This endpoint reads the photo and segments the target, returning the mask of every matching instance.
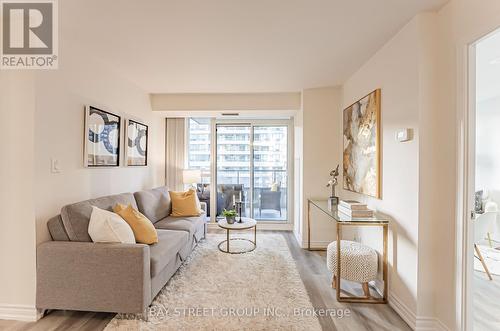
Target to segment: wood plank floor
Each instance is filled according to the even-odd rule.
[[[360,330],[378,331],[385,330],[411,330],[408,326],[395,312],[390,306],[378,304],[358,304],[340,303],[336,301],[335,292],[331,287],[331,275],[326,267],[326,261],[325,252],[310,252],[300,248],[291,232],[273,231],[275,233],[280,233],[285,237],[300,274],[301,278],[304,283],[314,308],[348,308],[351,312],[350,316],[341,318],[327,317],[318,317],[323,330]],[[0,320],[0,330],[19,331],[39,331],[72,330],[92,331],[103,330],[109,321],[113,318],[114,314],[71,311],[53,311],[40,320],[32,323]],[[361,286],[345,284],[345,290],[357,294],[362,294]]]
[[[409,327],[389,305],[377,304],[361,304],[341,303],[337,302],[335,290],[331,288],[331,274],[326,267],[326,252],[315,251],[311,252],[303,249],[299,247],[292,233],[284,233],[293,256],[297,263],[298,270],[308,292],[311,302],[315,308],[349,308],[351,311],[351,316],[342,318],[318,317],[323,330],[411,330]],[[362,295],[362,290],[360,285],[356,287],[345,284],[341,287],[351,293],[358,295]]]
[[[473,287],[474,331],[483,331],[500,330],[500,300],[499,302],[500,294],[500,276],[492,275],[493,281],[488,280],[486,274],[482,272],[476,271],[474,273]]]

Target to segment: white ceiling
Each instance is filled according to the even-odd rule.
[[[358,68],[418,12],[438,8],[447,0],[191,0],[130,0],[125,1],[97,0],[59,0],[61,40],[74,40],[122,75],[150,93],[183,93],[299,91],[305,88],[340,84]]]
[[[478,43],[476,49],[476,69],[477,75],[476,96],[478,102],[482,101],[500,96],[500,30],[499,30]]]

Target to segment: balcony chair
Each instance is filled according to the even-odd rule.
[[[280,185],[276,185],[278,186],[274,192],[271,188],[263,189],[260,194],[259,215],[262,215],[262,210],[274,210],[279,212],[281,218],[282,215],[281,204],[281,194],[282,194]]]

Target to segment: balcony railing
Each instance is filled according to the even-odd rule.
[[[248,170],[217,169],[218,184],[242,184],[249,187],[250,181],[250,171]],[[254,169],[254,183],[257,184],[258,182],[257,178],[262,177],[262,175],[266,173],[271,175],[269,180],[268,187],[270,187],[274,183],[278,183],[282,188],[286,186],[286,181],[287,169],[274,169],[270,170],[260,169]],[[263,189],[267,187],[261,186],[255,186],[256,189],[259,188]],[[231,175],[228,176],[222,175],[227,173]]]
[[[287,201],[288,197],[287,182],[287,170],[283,169],[275,169],[271,170],[261,169],[254,169],[253,202],[253,206],[249,205],[250,195],[250,170],[222,169],[217,169],[218,186],[216,191],[220,192],[221,188],[220,185],[237,184],[243,185],[243,195],[245,199],[244,209],[245,211],[244,215],[250,216],[250,211],[253,210],[253,217],[260,220],[287,220]],[[270,191],[274,183],[279,186],[275,188],[281,192],[278,204],[271,209],[261,209],[261,203],[263,203],[261,195],[263,191]],[[276,211],[277,207],[280,211]]]

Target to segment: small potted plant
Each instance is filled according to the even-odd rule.
[[[222,213],[223,215],[226,219],[228,224],[234,224],[235,222],[235,218],[237,214],[235,209],[228,210],[224,209]]]

